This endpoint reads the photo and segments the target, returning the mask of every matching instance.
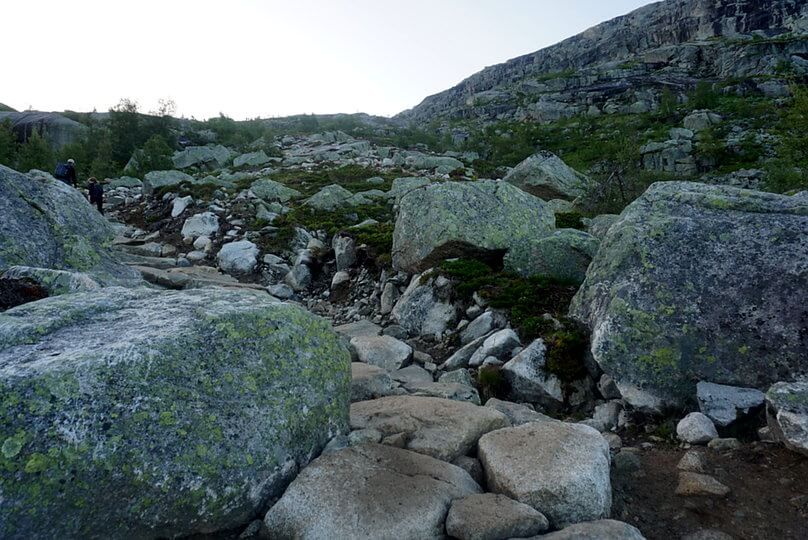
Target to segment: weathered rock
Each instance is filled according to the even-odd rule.
[[[412,335],[431,336],[441,336],[448,328],[456,323],[459,313],[458,308],[447,300],[442,299],[437,282],[440,278],[429,277],[429,272],[422,275],[414,275],[406,290],[395,305],[391,313],[392,318]]]
[[[533,422],[547,421],[551,421],[551,418],[532,409],[525,405],[501,400],[494,398],[490,398],[484,405],[499,411],[506,415],[510,422],[515,426]]]
[[[254,195],[267,202],[276,202],[285,203],[292,199],[302,196],[300,192],[270,179],[265,178],[258,180],[251,185],[250,188]]]
[[[311,271],[307,265],[303,264],[295,264],[293,267],[284,278],[284,283],[291,287],[295,291],[299,292],[307,289],[311,285],[313,278]]]
[[[427,383],[415,384],[408,386],[408,390],[415,396],[428,396],[472,403],[479,406],[481,402],[478,391],[473,386],[457,383],[434,382]]]
[[[690,444],[705,444],[719,436],[713,423],[708,417],[701,413],[690,413],[677,424],[676,432],[679,439]]]
[[[305,201],[305,205],[318,210],[327,211],[332,211],[343,207],[353,205],[349,202],[353,196],[350,191],[336,184],[332,184],[323,188],[317,193]]]
[[[174,218],[179,217],[185,210],[189,205],[193,204],[193,197],[189,196],[184,197],[179,197],[174,200],[172,204],[172,208],[171,217]]]
[[[568,166],[558,157],[550,152],[542,151],[528,158],[519,164],[505,177],[504,181],[510,183],[531,194],[544,200],[559,199],[571,200],[585,194],[590,182],[588,178]]]
[[[512,399],[534,403],[540,403],[550,405],[563,405],[564,397],[561,381],[556,376],[545,371],[546,357],[545,359],[546,348],[542,340],[538,338],[502,367],[502,372],[510,387],[510,395]]]
[[[740,417],[748,415],[753,410],[763,406],[765,398],[764,393],[756,389],[742,388],[715,384],[701,381],[697,385],[697,394],[700,410],[718,426],[725,427],[733,423]]]
[[[613,520],[599,520],[571,525],[559,531],[553,532],[539,537],[535,537],[531,540],[576,540],[645,540],[645,538],[638,529],[631,525],[621,522]]]
[[[380,313],[383,315],[387,315],[391,313],[400,296],[399,290],[395,283],[391,282],[387,282],[384,286],[380,299]]]
[[[390,376],[388,372],[382,368],[373,365],[357,362],[351,364],[352,379],[351,390],[351,402],[364,401],[401,393],[397,385]]]
[[[479,349],[473,354],[469,360],[469,366],[474,367],[482,365],[485,359],[493,356],[498,359],[509,358],[513,351],[517,348],[521,346],[518,335],[511,329],[503,329],[493,334],[484,340]]]
[[[352,338],[350,341],[352,347],[355,351],[359,361],[380,367],[388,371],[394,371],[406,366],[411,362],[413,351],[412,347],[390,336],[358,336]]]
[[[808,281],[808,211],[804,198],[748,191],[729,187],[677,182],[657,183],[623,212],[619,221],[610,228],[571,307],[571,314],[592,329],[592,355],[604,371],[613,376],[621,390],[631,384],[662,403],[692,401],[698,379],[734,386],[764,388],[778,377],[793,377],[806,371],[807,334],[801,330],[808,322],[803,300]]]
[[[689,450],[681,459],[677,465],[677,469],[683,471],[702,473],[706,472],[707,468],[707,463],[703,453],[695,450]]]
[[[406,433],[408,437],[406,447],[410,450],[448,461],[452,461],[462,455],[466,455],[474,446],[482,435],[491,431],[509,426],[507,418],[498,411],[464,402],[430,397],[402,396],[394,396],[351,404],[351,429],[375,428],[386,435]]]
[[[511,251],[505,257],[505,264],[519,274],[525,276],[543,276],[551,279],[579,284],[583,282],[586,275],[587,268],[598,251],[599,243],[598,239],[587,233],[573,229],[560,229],[555,231],[550,235],[529,243],[523,248],[528,254]]]
[[[0,414],[0,492],[0,535],[4,538],[154,538],[206,533],[242,525],[282,491],[286,482],[322,448],[331,437],[347,428],[350,387],[349,354],[326,322],[297,307],[273,302],[268,295],[219,289],[169,292],[141,289],[110,288],[45,299],[0,314],[0,392],[6,399]]]
[[[209,146],[190,146],[181,151],[175,153],[172,158],[175,169],[185,169],[191,167],[195,167],[215,169],[221,168],[227,165],[232,155],[232,151],[221,145],[213,145]]]
[[[411,365],[397,370],[391,373],[392,378],[406,387],[416,386],[420,384],[429,383],[433,383],[433,378],[431,374],[423,368],[416,365]]]
[[[21,140],[26,139],[36,129],[54,149],[59,149],[71,143],[79,142],[88,130],[87,126],[58,113],[52,112],[26,111],[18,112],[4,108],[0,113],[0,124],[7,120],[12,124],[12,129]]]
[[[507,319],[500,313],[496,311],[487,311],[474,319],[460,334],[461,344],[465,345],[481,337],[485,336],[491,332],[503,328],[507,325]]]
[[[700,110],[702,111],[694,111],[684,118],[683,124],[685,128],[693,132],[699,132],[710,128],[718,124],[722,121],[722,117],[715,113],[708,111]]]
[[[142,283],[137,273],[131,269],[118,263],[107,248],[115,236],[115,230],[104,218],[89,205],[79,192],[62,182],[46,177],[33,178],[0,165],[0,214],[2,221],[0,228],[0,273],[15,265],[86,273],[101,284],[117,284],[128,285]]]
[[[619,220],[620,216],[613,214],[602,214],[594,217],[586,221],[588,233],[600,240],[604,238],[612,225]]]
[[[474,354],[482,345],[488,336],[483,336],[460,348],[453,354],[440,366],[442,370],[451,371],[467,367],[471,358]]]
[[[510,266],[505,269],[526,267],[528,254],[526,247],[529,243],[550,234],[556,220],[551,209],[540,200],[507,183],[486,180],[475,182],[449,182],[431,185],[412,191],[402,198],[393,236],[393,265],[397,269],[409,272],[421,272],[443,260],[455,257],[496,258],[508,253]]]
[[[405,195],[412,191],[426,186],[431,183],[430,179],[419,177],[408,177],[406,178],[398,178],[393,181],[391,189],[387,194],[388,198],[394,199],[395,203],[398,204]]]
[[[730,493],[730,489],[713,477],[708,475],[693,472],[681,471],[679,477],[679,482],[676,490],[676,494],[682,496],[711,496],[724,497]]]
[[[209,238],[217,233],[219,229],[219,220],[217,215],[211,212],[204,212],[206,213],[197,214],[189,218],[185,221],[181,231],[182,237],[191,238],[205,237]]]
[[[76,292],[94,290],[102,287],[87,274],[57,270],[19,266],[13,266],[2,274],[2,279],[28,279],[32,280],[45,289],[49,296],[56,296]]]
[[[346,270],[353,266],[356,262],[356,244],[354,239],[347,236],[336,236],[332,242],[332,248],[333,246],[338,271]]]
[[[241,241],[228,243],[223,245],[217,256],[217,260],[220,268],[225,272],[237,274],[248,274],[253,272],[257,264],[257,260],[259,253],[258,247],[250,241],[245,240]]]
[[[268,163],[272,160],[262,149],[256,152],[247,153],[236,157],[233,161],[233,166],[237,168],[246,166],[253,167],[259,167]]]
[[[532,507],[497,494],[486,493],[471,495],[453,502],[446,519],[446,532],[452,537],[461,540],[501,540],[507,538],[520,538],[532,536],[547,530],[549,524],[546,517]]]
[[[458,369],[443,374],[439,377],[438,382],[447,383],[453,383],[462,384],[468,386],[474,386],[473,380],[467,369]]]
[[[782,382],[773,385],[766,394],[766,405],[768,425],[773,436],[784,443],[786,447],[793,451],[808,455],[808,380],[802,380],[790,383]]]
[[[195,183],[194,177],[180,171],[172,170],[174,171],[152,171],[146,174],[143,180],[143,184],[142,188],[145,195],[150,195],[156,190],[160,188],[171,187],[176,187],[183,183]]]
[[[120,187],[129,188],[142,188],[143,182],[137,178],[126,176],[124,176],[119,178],[110,180],[105,186],[105,190],[112,190]]]
[[[554,527],[562,527],[568,524],[608,517],[611,509],[611,488],[609,474],[610,458],[608,445],[597,431],[586,426],[555,421],[543,421],[495,431],[483,436],[478,443],[479,457],[484,466],[489,490],[503,494],[540,510]]]
[[[444,522],[452,501],[481,491],[480,487],[459,467],[422,455],[388,446],[367,444],[324,455],[312,462],[292,483],[284,495],[266,515],[265,522],[274,539],[304,538],[317,539],[339,538],[398,539],[412,538],[425,539],[444,539]]]
[[[364,319],[351,323],[335,327],[335,331],[345,336],[349,339],[360,336],[377,336],[381,334],[382,328],[371,321]]]

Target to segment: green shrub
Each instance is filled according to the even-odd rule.
[[[563,382],[569,383],[585,377],[588,373],[583,360],[586,354],[588,343],[586,337],[578,331],[572,330],[566,330],[553,333],[543,338],[547,348],[545,369],[550,373],[554,374]]]
[[[509,391],[509,386],[505,378],[502,373],[501,368],[493,366],[484,366],[479,369],[477,373],[477,384],[480,391],[482,402],[492,398],[506,398]]]
[[[53,172],[56,164],[54,153],[50,146],[38,129],[34,129],[25,143],[21,145],[18,154],[18,158],[17,169],[24,172],[34,169],[42,170],[48,172]]]

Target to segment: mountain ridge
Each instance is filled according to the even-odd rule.
[[[568,94],[582,88],[594,86],[590,93],[601,91],[611,94],[632,84],[615,85],[614,80],[628,80],[638,76],[646,83],[653,72],[662,78],[661,85],[686,86],[696,78],[749,76],[773,73],[777,64],[796,55],[799,67],[808,74],[808,3],[804,0],[776,0],[772,2],[757,0],[669,0],[648,5],[600,24],[551,46],[484,69],[449,89],[426,98],[418,105],[397,115],[395,119],[418,123],[447,118],[502,119],[503,114],[517,119],[554,120],[558,115],[514,114],[532,98],[547,101],[560,101],[541,97],[560,92]],[[584,96],[583,102],[598,103],[598,96]],[[583,71],[585,80],[572,82]],[[629,68],[647,68],[638,73]],[[564,96],[563,102],[577,101]],[[760,50],[737,51],[752,47]],[[597,67],[600,73],[588,73]],[[638,64],[629,67],[626,62]]]

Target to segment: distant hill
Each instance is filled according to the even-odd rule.
[[[17,112],[16,109],[13,108],[2,103],[0,103],[0,112]]]
[[[548,48],[485,69],[450,89],[427,98],[419,105],[398,115],[397,119],[423,124],[438,120],[524,120],[547,123],[584,113],[643,112],[656,107],[665,88],[680,95],[693,88],[698,80],[722,82],[734,79],[752,79],[752,87],[740,90],[776,95],[778,79],[787,75],[808,76],[808,3],[804,0],[668,0],[649,5],[599,25]]]

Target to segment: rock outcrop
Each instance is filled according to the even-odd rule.
[[[272,302],[265,293],[238,292],[219,289],[173,292],[115,287],[51,298],[15,308],[0,315],[0,494],[0,538],[156,538],[212,532],[244,524],[262,509],[331,438],[347,429],[350,394],[350,355],[327,322],[291,305]]]
[[[69,186],[46,176],[33,177],[0,165],[0,215],[2,219],[0,230],[0,272],[15,266],[23,266],[86,273],[101,284],[134,284],[140,282],[138,273],[118,263],[111,254],[108,248],[115,235],[113,228],[99,213],[89,205],[80,192]]]
[[[583,175],[566,165],[560,158],[549,152],[543,151],[529,157],[514,168],[503,180],[512,184],[529,193],[546,201],[557,199],[571,200],[585,194],[590,181]]]
[[[791,0],[670,0],[650,4],[625,15],[598,25],[548,48],[487,68],[448,90],[426,98],[420,105],[397,116],[399,120],[425,124],[438,120],[460,119],[499,120],[528,120],[548,123],[583,113],[646,112],[658,106],[660,96],[664,88],[682,91],[695,86],[696,79],[724,79],[762,75],[759,92],[763,92],[770,76],[777,76],[780,62],[789,62],[792,55],[805,55],[805,40],[789,39],[808,31],[808,4]]]
[[[28,139],[34,131],[39,131],[54,149],[58,149],[68,144],[79,141],[87,131],[87,127],[58,113],[30,111],[22,112],[11,112],[0,110],[0,123],[7,120],[11,122],[13,130],[19,140],[24,141]]]
[[[653,409],[668,403],[695,402],[697,381],[706,380],[719,384],[764,389],[776,381],[792,379],[808,370],[806,361],[808,313],[803,296],[808,287],[808,199],[805,195],[787,196],[691,183],[656,183],[629,207],[609,230],[571,307],[571,314],[592,330],[591,352],[602,369],[614,378],[627,401]]]

